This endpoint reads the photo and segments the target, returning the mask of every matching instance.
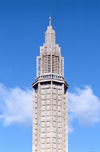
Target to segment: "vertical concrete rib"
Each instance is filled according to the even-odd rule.
[[[40,152],[40,134],[41,136],[40,131],[41,127],[40,129],[40,122],[41,124],[40,119],[40,113],[41,109],[40,104],[40,83],[38,83],[38,151]]]
[[[53,101],[52,98],[53,100],[52,93],[52,80],[51,83],[51,152],[52,152],[52,112],[53,108],[52,101]]]

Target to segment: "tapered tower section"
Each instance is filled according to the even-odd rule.
[[[45,33],[45,42],[41,48],[40,46],[40,56],[37,57],[37,76],[34,83],[32,84],[33,90],[33,135],[32,148],[32,152],[68,152],[68,108],[67,93],[68,85],[64,78],[64,59],[61,55],[60,47],[56,43],[56,35],[51,24],[51,19],[50,17],[49,22],[50,22],[46,32]]]

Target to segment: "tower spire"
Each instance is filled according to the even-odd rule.
[[[49,18],[49,26],[51,26],[51,15]]]

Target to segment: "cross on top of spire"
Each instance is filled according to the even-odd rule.
[[[51,17],[49,17],[49,26],[51,26]]]

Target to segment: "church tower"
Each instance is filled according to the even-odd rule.
[[[45,42],[41,48],[40,46],[40,56],[37,57],[37,76],[34,83],[32,84],[33,90],[33,130],[32,134],[33,138],[32,145],[32,152],[68,152],[68,101],[68,97],[67,93],[68,85],[65,79],[64,78],[64,59],[61,55],[60,47],[56,43],[56,34],[51,25],[51,16],[49,19],[49,27],[48,25],[47,30],[45,33]]]

